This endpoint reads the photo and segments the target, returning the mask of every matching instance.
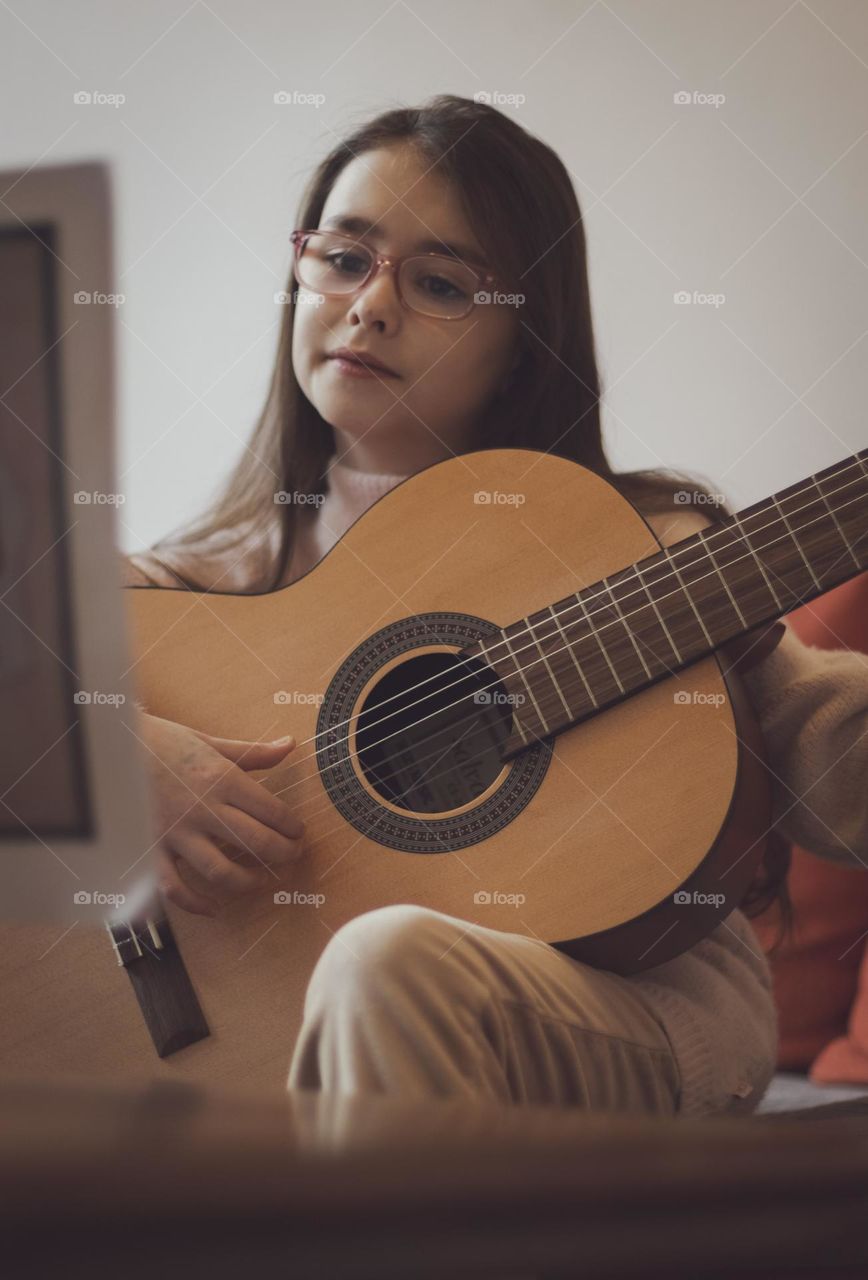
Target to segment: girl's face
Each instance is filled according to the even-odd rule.
[[[299,385],[324,420],[334,427],[340,456],[345,452],[347,464],[362,469],[408,473],[466,448],[474,421],[503,385],[515,363],[520,324],[514,305],[477,305],[461,320],[426,317],[401,304],[393,270],[382,268],[354,294],[326,298],[317,305],[296,304],[291,359]],[[469,227],[454,189],[407,143],[363,153],[341,171],[326,201],[319,227],[339,230],[333,219],[355,217],[373,226],[368,233],[353,232],[353,238],[382,253],[398,256],[420,251],[421,242],[436,241],[463,247],[496,274],[496,267]],[[343,373],[329,353],[343,346],[366,353],[395,372],[396,376],[352,377]],[[504,291],[506,286],[498,279],[494,288]]]

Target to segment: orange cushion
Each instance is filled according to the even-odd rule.
[[[788,881],[794,914],[794,934],[770,959],[780,1031],[778,1066],[784,1070],[806,1070],[814,1081],[868,1082],[868,879],[862,867],[843,868],[793,845]],[[825,649],[848,648],[868,653],[868,574],[863,573],[788,615],[788,623],[805,644]],[[775,907],[751,921],[763,948],[768,949],[776,937],[778,916]]]

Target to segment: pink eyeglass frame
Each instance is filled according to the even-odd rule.
[[[298,263],[306,239],[313,235],[328,235],[364,249],[373,259],[366,277],[352,289],[328,292],[328,296],[348,296],[365,287],[382,266],[393,269],[396,288],[400,301],[405,308],[434,319],[453,320],[466,318],[477,304],[472,298],[468,310],[459,315],[445,316],[434,316],[410,306],[403,297],[400,286],[400,266],[407,260],[417,258],[446,258],[463,266],[474,274],[480,286],[494,286],[497,282],[496,275],[444,254],[439,254],[434,251],[396,256],[380,254],[351,236],[325,229],[294,229],[288,238],[294,247],[293,273],[297,282],[305,287],[298,274]],[[318,290],[324,294],[328,291]]]

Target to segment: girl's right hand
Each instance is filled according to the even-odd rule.
[[[279,763],[295,745],[294,739],[265,743],[219,738],[141,711],[138,729],[147,749],[145,753],[160,840],[156,853],[158,889],[173,903],[192,914],[216,915],[217,902],[188,885],[179,872],[178,862],[184,862],[202,877],[231,894],[242,894],[261,888],[274,876],[267,864],[286,865],[300,856],[304,825],[281,800],[271,795],[261,783],[246,776],[245,770],[269,769]],[[227,842],[244,852],[249,869],[219,850],[216,840]]]

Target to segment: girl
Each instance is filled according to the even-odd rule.
[[[373,501],[421,467],[485,446],[520,446],[556,452],[602,474],[640,509],[665,546],[711,522],[675,501],[676,489],[702,490],[694,480],[671,473],[613,473],[604,450],[582,218],[567,172],[553,150],[492,107],[445,94],[416,109],[392,109],[356,130],[321,162],[303,200],[294,241],[295,289],[286,308],[268,400],[250,444],[213,511],[185,532],[125,561],[128,583],[243,592],[277,589],[309,570]],[[629,978],[588,966],[534,938],[482,928],[415,904],[393,905],[357,916],[329,941],[313,972],[288,1078],[288,1087],[414,1095],[482,1095],[513,1103],[544,1103],[683,1116],[752,1110],[775,1070],[777,1030],[769,967],[747,918],[777,899],[788,926],[787,840],[830,858],[859,863],[868,843],[868,676],[859,654],[808,650],[780,624],[728,646],[723,656],[739,665],[765,735],[774,782],[775,834],[752,892],[712,933],[684,954]],[[268,861],[298,856],[304,824],[243,771],[278,764],[292,743],[255,744],[212,737],[142,712],[163,841],[158,857],[161,889],[182,910],[211,913],[214,904],[184,881],[186,864],[235,892],[260,888],[264,875],[223,855],[213,842],[220,836]],[[729,513],[710,503],[711,521]]]

